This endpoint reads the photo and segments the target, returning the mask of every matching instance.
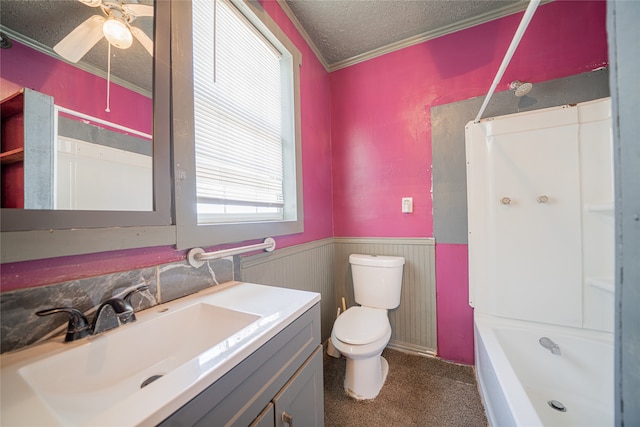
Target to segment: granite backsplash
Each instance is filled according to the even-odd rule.
[[[35,313],[40,310],[56,307],[73,307],[85,313],[88,319],[92,321],[96,309],[101,303],[114,296],[123,296],[132,289],[142,285],[148,285],[148,290],[137,293],[132,297],[132,304],[137,311],[180,298],[219,284],[234,280],[236,263],[230,258],[207,261],[202,267],[196,269],[183,261],[164,264],[157,266],[87,278],[43,286],[0,293],[0,323],[1,341],[0,352],[14,351],[44,340],[56,335],[65,333],[68,317],[64,315],[54,315],[39,318]]]

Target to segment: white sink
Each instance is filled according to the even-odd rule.
[[[239,343],[257,327],[258,315],[224,308],[202,302],[176,309],[157,308],[148,316],[103,335],[88,339],[84,343],[70,347],[54,355],[21,367],[17,372],[63,425],[82,425],[98,414],[139,392],[144,387],[157,387],[163,382],[163,377],[187,363],[196,364],[199,369]]]
[[[64,343],[61,336],[16,352],[0,355],[0,426],[114,426],[119,425],[154,426],[161,422],[235,367],[320,300],[320,294],[248,283],[231,282],[139,312],[136,321],[95,337],[84,338],[75,342]]]

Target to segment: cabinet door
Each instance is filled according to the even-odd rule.
[[[273,403],[269,403],[259,416],[251,423],[249,427],[275,427],[275,422],[274,407]]]
[[[273,401],[275,405],[275,421],[277,427],[320,427],[324,426],[324,410],[322,360],[322,347],[320,345],[276,396]]]

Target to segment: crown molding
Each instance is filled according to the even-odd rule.
[[[277,0],[277,2],[305,41],[314,53],[317,58],[327,72],[331,71],[330,70],[330,66],[317,47],[302,25],[299,21],[296,16],[292,10],[288,5],[285,0]]]
[[[422,33],[355,56],[329,65],[328,71],[331,72],[344,68],[411,46],[446,35],[462,30],[470,28],[487,22],[505,17],[525,10],[528,4],[526,1],[522,1],[470,18],[463,20]],[[554,0],[543,0],[540,4],[548,3]]]
[[[329,64],[320,51],[285,0],[276,0],[294,26],[313,52],[325,70],[329,73],[408,47],[446,35],[520,12],[526,9],[528,2],[522,1],[464,20],[419,34],[372,50],[335,63]],[[3,32],[13,39],[30,47],[64,62],[51,48],[0,25]],[[112,77],[113,82],[146,96],[151,97],[149,92],[116,77]],[[83,70],[101,77],[106,78],[104,71],[90,65],[81,63],[73,64],[69,63]],[[554,0],[541,0],[541,6]]]

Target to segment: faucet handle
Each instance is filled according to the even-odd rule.
[[[131,299],[134,294],[140,292],[145,291],[149,289],[149,285],[140,285],[126,294],[123,298],[127,303],[131,304]]]
[[[94,318],[92,330],[94,335],[99,334],[118,327],[123,324],[135,321],[136,319],[134,311],[131,305],[121,298],[110,298],[110,299],[102,303],[97,310]]]
[[[90,329],[89,323],[85,315],[77,309],[70,307],[60,307],[56,308],[46,309],[34,313],[39,316],[43,316],[61,313],[66,313],[69,317],[69,321],[67,331],[65,338],[65,342],[69,342],[86,337],[86,336],[90,335],[91,330]]]
[[[119,298],[111,298],[102,304],[103,307],[107,305],[111,306],[115,313],[118,319],[119,324],[123,324],[131,322],[136,320],[135,313],[133,308],[129,302],[123,299]],[[97,313],[100,314],[100,308]]]

